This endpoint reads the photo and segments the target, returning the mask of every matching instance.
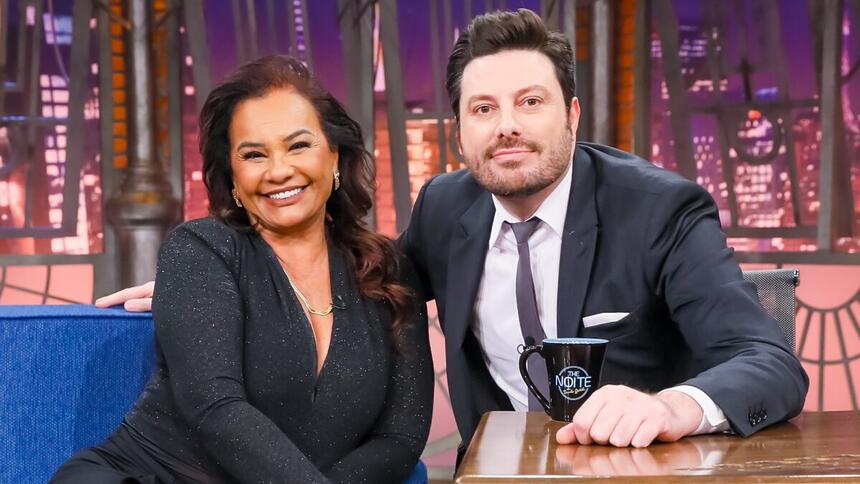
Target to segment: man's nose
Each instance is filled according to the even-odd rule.
[[[502,109],[500,112],[496,135],[497,138],[516,137],[521,135],[522,131],[521,124],[514,110],[512,109]]]

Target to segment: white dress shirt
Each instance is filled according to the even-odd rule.
[[[512,230],[504,222],[514,223],[523,221],[508,212],[493,195],[495,210],[484,267],[475,305],[476,318],[472,330],[482,347],[491,377],[508,396],[515,410],[528,411],[528,391],[519,371],[519,345],[523,344],[516,303],[516,271],[518,260],[516,240]],[[572,172],[570,164],[561,182],[542,203],[533,215],[542,221],[529,239],[530,259],[540,321],[547,338],[557,338],[557,315],[558,283],[562,236],[572,183]],[[723,413],[705,393],[696,387],[682,385],[665,390],[680,391],[692,397],[703,409],[703,418],[695,434],[727,430],[728,423]]]

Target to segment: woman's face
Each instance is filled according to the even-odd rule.
[[[229,129],[230,143],[230,155],[235,193],[262,235],[283,235],[311,228],[316,224],[323,225],[325,218],[325,205],[333,189],[333,174],[337,167],[338,153],[330,147],[322,130],[317,112],[310,102],[292,88],[277,88],[260,97],[247,99],[236,105]]]

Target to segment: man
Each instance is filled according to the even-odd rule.
[[[458,140],[468,170],[441,175],[426,183],[416,201],[410,225],[399,241],[417,268],[429,298],[435,299],[446,338],[447,372],[452,405],[465,449],[484,411],[530,409],[528,394],[518,371],[518,347],[534,338],[580,336],[610,339],[600,387],[556,437],[559,442],[645,447],[655,440],[672,441],[692,434],[731,430],[744,436],[800,413],[808,386],[807,377],[777,327],[758,302],[754,287],[745,281],[725,242],[714,201],[700,186],[611,147],[575,142],[580,109],[575,93],[572,50],[564,36],[548,31],[536,13],[523,10],[478,16],[460,36],[449,59],[446,84],[458,127]],[[134,288],[102,302],[112,303],[151,293],[151,287]]]

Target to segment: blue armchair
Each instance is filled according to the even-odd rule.
[[[64,460],[81,448],[100,443],[118,424],[135,401],[151,373],[154,361],[153,327],[150,313],[131,313],[118,309],[96,309],[91,306],[71,305],[67,306],[4,306],[0,310],[0,416],[0,483],[45,483]],[[420,461],[408,484],[427,483],[427,470]]]
[[[100,443],[117,425],[136,399],[151,372],[153,364],[153,327],[150,314],[128,313],[122,310],[100,310],[87,306],[7,306],[0,309],[0,346],[4,355],[0,360],[0,435],[5,436],[0,441],[0,482],[19,483],[45,483],[62,462],[80,448]]]

